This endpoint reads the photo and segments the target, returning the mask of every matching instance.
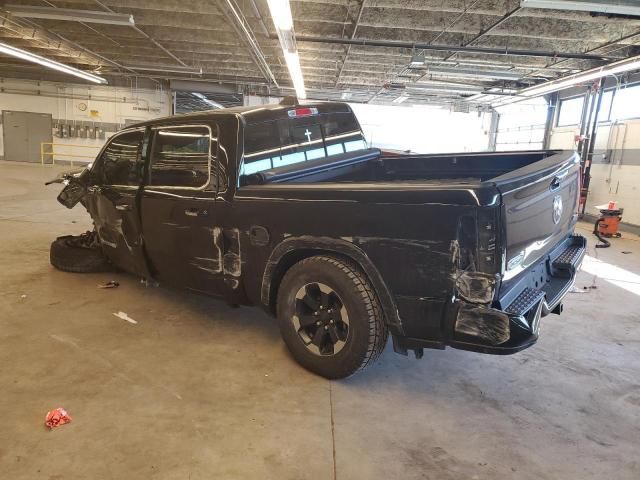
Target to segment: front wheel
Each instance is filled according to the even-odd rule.
[[[375,361],[385,347],[388,333],[377,297],[363,272],[353,263],[330,256],[315,256],[303,260],[293,266],[285,275],[278,291],[277,311],[281,334],[286,345],[296,360],[307,369],[329,379],[345,378]]]

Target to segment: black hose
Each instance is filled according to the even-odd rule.
[[[610,242],[605,239],[600,233],[598,229],[599,223],[604,222],[604,218],[601,217],[596,220],[593,233],[598,239],[601,243],[594,246],[597,248],[607,248],[611,246]]]

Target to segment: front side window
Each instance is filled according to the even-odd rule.
[[[148,184],[154,186],[164,186],[194,188],[201,188],[208,184],[209,178],[211,152],[216,150],[211,148],[212,138],[210,127],[201,126],[190,126],[188,127],[169,127],[161,128],[156,131],[151,154],[149,178]]]
[[[99,163],[99,174],[101,178],[101,183],[105,185],[122,185],[135,186],[140,184],[141,163],[140,154],[142,144],[144,136],[144,131],[139,130],[120,134],[112,138],[103,153]]]

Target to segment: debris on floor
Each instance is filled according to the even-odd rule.
[[[124,312],[120,311],[118,312],[114,312],[113,315],[121,319],[133,324],[137,324],[138,322],[132,318],[128,316],[129,315]]]
[[[117,282],[113,280],[112,280],[105,283],[98,285],[98,288],[105,289],[116,288],[120,286],[121,285]]]
[[[22,294],[21,297],[21,299],[23,299],[27,298],[27,295],[26,294]]]
[[[589,293],[590,291],[599,288],[595,285],[587,286],[580,288],[574,285],[569,291],[569,293]]]
[[[140,281],[140,283],[144,285],[146,287],[159,287],[159,282],[155,281],[156,280],[151,280],[143,278]]]
[[[45,424],[50,430],[61,425],[71,422],[72,419],[64,408],[60,407],[48,412],[45,419]]]
[[[630,254],[633,252],[629,251],[623,251],[620,253],[625,254]]]

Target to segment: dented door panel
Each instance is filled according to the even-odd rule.
[[[142,200],[142,228],[146,241],[146,251],[153,270],[154,277],[161,281],[212,295],[222,295],[224,245],[220,229],[216,224],[215,198],[212,192],[198,192],[198,199],[191,193],[145,188]]]
[[[137,199],[138,189],[134,188],[107,186],[93,186],[88,188],[88,192],[85,198],[86,206],[93,220],[97,232],[103,246],[103,251],[112,263],[119,268],[143,277],[149,276],[143,251],[143,242],[140,227],[139,212],[137,206]]]

